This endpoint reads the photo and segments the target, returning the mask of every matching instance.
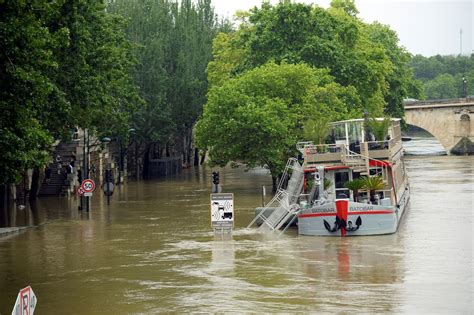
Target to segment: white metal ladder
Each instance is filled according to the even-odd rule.
[[[259,229],[279,230],[288,220],[292,218],[299,209],[296,203],[302,188],[304,177],[304,172],[302,167],[295,158],[290,158],[287,163],[284,173],[278,187],[280,188],[272,199],[252,221],[248,226],[248,229],[260,219],[262,220],[262,224]],[[287,186],[286,190],[281,189],[282,184],[291,169],[291,176]],[[271,213],[267,213],[270,208],[274,209]]]

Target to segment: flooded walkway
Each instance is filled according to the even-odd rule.
[[[372,237],[343,238],[298,236],[294,229],[279,237],[257,234],[255,230],[245,228],[252,218],[255,207],[261,204],[260,187],[265,184],[270,190],[271,180],[265,170],[245,172],[240,169],[222,169],[220,178],[225,190],[235,194],[235,231],[231,237],[215,237],[210,229],[209,197],[212,169],[187,170],[177,178],[128,184],[115,193],[108,207],[103,194],[95,194],[90,213],[77,211],[77,201],[54,198],[41,199],[34,211],[28,209],[15,215],[16,225],[42,225],[0,240],[0,313],[9,314],[20,288],[31,285],[38,299],[37,314],[52,314],[61,311],[71,314],[150,314],[162,312],[186,313],[193,312],[325,312],[468,313],[473,311],[473,225],[474,167],[472,157],[429,156],[406,158],[412,189],[411,203],[397,234]]]

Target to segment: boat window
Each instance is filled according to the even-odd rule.
[[[349,172],[347,171],[343,171],[345,172],[336,172],[335,175],[335,188],[344,188],[345,183],[348,181],[349,181]]]
[[[348,127],[349,139],[351,143],[354,142],[362,142],[362,123],[360,122],[350,122],[349,124],[348,122]]]
[[[350,194],[349,189],[345,188],[345,183],[350,180],[349,177],[349,172],[347,171],[343,171],[341,172],[336,172],[334,175],[335,185],[336,199],[345,199],[350,197]]]
[[[346,133],[345,124],[337,124],[339,125],[335,125],[333,130],[334,134],[335,142],[337,144],[346,143]]]

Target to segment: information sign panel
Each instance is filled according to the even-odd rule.
[[[211,223],[214,229],[224,230],[226,229],[230,229],[233,227],[234,219],[234,214],[233,193],[212,193],[211,196]]]

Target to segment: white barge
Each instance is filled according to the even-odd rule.
[[[410,192],[403,157],[403,151],[399,119],[390,119],[388,129],[382,139],[374,139],[374,135],[369,131],[363,118],[336,122],[332,124],[332,143],[319,145],[308,142],[301,142],[296,145],[301,154],[300,159],[293,158],[288,161],[285,174],[287,185],[283,188],[285,180],[282,180],[274,197],[266,207],[258,208],[256,218],[249,224],[259,223],[261,229],[284,230],[292,223],[296,221],[299,234],[319,236],[348,236],[390,234],[396,232],[408,202]],[[380,123],[384,119],[377,119]]]

